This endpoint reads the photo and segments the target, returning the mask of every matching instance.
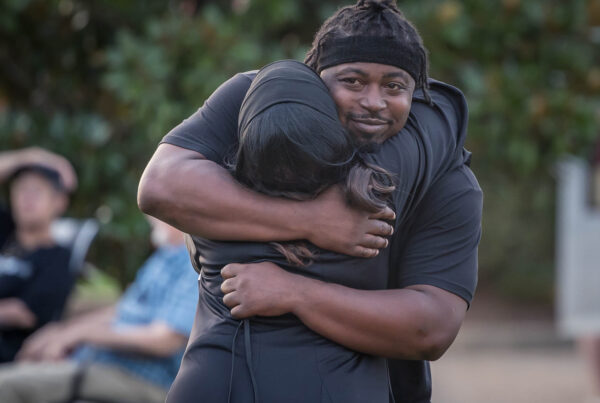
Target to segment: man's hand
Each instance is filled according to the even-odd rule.
[[[59,337],[55,337],[47,344],[40,357],[41,360],[48,361],[57,361],[66,359],[78,346],[92,340],[94,335],[94,331],[93,328],[78,327],[70,327],[63,330]]]
[[[383,220],[395,220],[395,213],[388,207],[378,213],[373,214],[350,207],[347,203],[342,189],[338,186],[333,186],[311,201],[305,202],[309,212],[306,223],[308,236],[308,240],[319,247],[348,255],[367,258],[376,256],[380,249],[387,247],[388,243],[387,237],[393,233],[393,227]]]
[[[60,338],[63,332],[63,326],[57,323],[50,323],[38,330],[27,338],[15,358],[18,361],[38,361],[43,359],[44,352],[54,339]]]
[[[306,239],[322,248],[357,257],[374,257],[379,249],[386,247],[387,239],[394,229],[383,220],[394,219],[394,213],[388,208],[378,214],[372,214],[349,207],[342,190],[338,187],[332,187],[312,201],[299,201],[272,197],[253,191],[237,182],[227,170],[196,152],[168,144],[161,143],[142,175],[138,195],[138,203],[142,211],[174,226],[184,232],[215,240],[227,240],[264,242]],[[202,186],[189,186],[190,183],[202,183]]]
[[[86,334],[93,333],[93,329],[86,329],[85,327],[54,324],[48,324],[36,332],[27,339],[16,357],[17,361],[55,361],[64,359],[79,345],[86,341]]]
[[[221,284],[221,289],[224,294],[223,302],[230,308],[232,316],[237,319],[242,319],[254,316],[279,316],[290,312],[294,303],[294,292],[303,277],[292,275],[271,262],[262,262],[250,264],[230,264],[221,269],[221,274],[225,281]]]
[[[72,191],[76,189],[77,185],[77,177],[71,163],[65,158],[59,155],[38,147],[31,147],[23,150],[26,162],[30,164],[38,164],[50,167],[58,172],[65,187],[68,191]]]

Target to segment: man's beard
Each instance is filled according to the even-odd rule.
[[[354,146],[360,153],[373,153],[377,152],[380,148],[382,143],[375,138],[362,135],[358,135],[352,134]]]
[[[354,127],[354,131],[349,127],[353,124],[350,122],[355,122],[367,119],[379,120],[390,126],[392,125],[392,121],[381,117],[376,114],[359,114],[347,113],[345,117],[348,126],[347,129],[350,133],[356,146],[360,148],[366,152],[374,152],[372,151],[366,151],[372,147],[382,143],[390,137],[388,131],[385,131],[381,133],[373,133],[363,132]]]

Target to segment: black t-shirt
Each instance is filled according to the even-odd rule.
[[[468,181],[468,175],[446,174],[468,161],[462,149],[466,133],[467,111],[465,100],[459,90],[440,82],[431,81],[431,90],[434,106],[425,103],[421,91],[416,91],[407,125],[399,134],[389,139],[375,152],[371,154],[373,162],[398,176],[399,186],[394,195],[394,205],[397,215],[396,234],[392,242],[390,287],[395,288],[415,284],[426,284],[435,286],[456,294],[470,303],[474,291],[477,267],[477,246],[467,240],[479,239],[480,219],[465,220],[464,215],[480,211],[481,192],[474,179]],[[175,128],[164,137],[163,142],[199,152],[208,159],[220,164],[235,151],[237,144],[237,125],[240,106],[256,72],[239,73],[219,87],[198,111]],[[403,389],[397,402],[420,402],[428,400],[406,400],[402,396],[430,395],[428,371],[415,372],[415,368],[426,369],[426,364],[419,361],[393,361],[406,364],[393,373],[392,383]],[[474,187],[472,192],[455,193],[455,188],[447,183],[454,183]],[[439,229],[434,222],[446,220],[455,226],[450,230]],[[405,378],[416,377],[422,382],[396,382],[394,378]],[[444,250],[431,251],[431,248],[452,246],[452,251],[446,255]],[[422,203],[424,196],[428,198],[428,203]],[[451,200],[463,200],[455,205]]]
[[[0,206],[0,236],[4,235],[4,240],[0,246],[0,299],[9,298],[17,298],[23,301],[36,317],[36,325],[34,329],[15,329],[4,327],[0,329],[0,362],[12,360],[25,338],[34,331],[60,315],[75,280],[69,269],[70,250],[60,246],[51,246],[30,250],[23,249],[15,240],[12,233],[12,223],[7,210]]]
[[[464,97],[460,91],[453,87],[431,79],[430,85],[433,105],[426,104],[421,90],[415,91],[411,111],[405,126],[399,133],[386,141],[366,158],[395,175],[397,188],[393,195],[393,203],[397,215],[396,226],[401,225],[418,203],[432,183],[451,167],[463,164],[462,151],[466,135],[467,119],[467,109]],[[234,154],[238,144],[238,116],[242,102],[256,72],[238,74],[220,86],[197,112],[168,133],[162,141],[198,152],[214,162],[222,165]]]
[[[398,288],[419,284],[432,285],[455,294],[470,302],[477,282],[477,253],[481,232],[481,220],[483,195],[475,177],[469,168],[465,165],[450,171],[432,185],[412,216],[407,220],[404,227],[392,237],[390,266],[395,270],[391,270],[391,284]],[[388,360],[391,380],[396,402],[409,403],[429,403],[431,399],[431,377],[428,361]]]

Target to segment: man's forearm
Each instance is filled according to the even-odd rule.
[[[218,240],[239,240],[272,241],[297,239],[306,237],[301,224],[306,221],[297,202],[281,199],[271,198],[249,190],[234,180],[226,169],[211,161],[192,157],[199,154],[178,148],[179,154],[187,152],[190,158],[183,160],[172,160],[170,152],[177,147],[163,144],[159,148],[141,179],[138,197],[139,206],[143,211],[175,226],[185,232]]]
[[[12,173],[16,167],[23,163],[25,152],[21,150],[14,151],[6,151],[0,152],[0,183],[3,183]]]
[[[101,347],[125,352],[142,354],[152,356],[163,357],[168,356],[183,347],[187,340],[186,336],[177,333],[164,324],[160,323],[156,323],[145,326],[138,326],[116,330],[105,326],[88,327],[85,332],[81,334],[77,343],[90,344]]]
[[[224,280],[220,288],[225,295],[223,301],[231,310],[231,315],[238,319],[256,316],[278,316],[289,312],[294,314],[307,326],[317,333],[346,347],[365,353],[392,358],[433,360],[439,358],[455,338],[466,312],[466,303],[462,298],[436,287],[425,285],[416,285],[401,289],[383,290],[358,290],[332,283],[324,282],[288,272],[269,262],[247,264],[229,264],[222,269],[221,274]]]
[[[37,320],[35,315],[20,299],[14,298],[5,298],[0,300],[0,326],[19,328],[30,328],[34,326]]]
[[[464,313],[436,299],[424,285],[425,289],[359,290],[306,278],[298,279],[299,285],[297,294],[298,298],[292,311],[307,326],[317,333],[349,348],[369,354],[391,358],[435,360],[440,357],[451,344],[459,329]]]
[[[63,325],[68,327],[77,326],[102,325],[101,326],[108,325],[114,317],[116,306],[114,304],[103,308],[99,308],[87,313],[75,316],[72,318],[67,319]]]
[[[335,185],[312,200],[299,202],[281,198],[269,197],[248,189],[233,179],[229,172],[214,162],[204,159],[198,153],[168,144],[161,144],[152,158],[141,179],[138,194],[138,203],[142,211],[174,226],[185,232],[216,240],[256,241],[261,242],[307,239],[321,248],[355,256],[371,257],[388,244],[386,238],[394,229],[384,221],[394,219],[394,213],[389,207],[374,215],[348,206],[343,190]]]

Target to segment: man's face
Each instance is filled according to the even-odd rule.
[[[338,65],[326,69],[321,72],[321,77],[328,87],[337,106],[340,120],[354,138],[361,143],[368,143],[372,142],[381,143],[399,132],[406,122],[411,108],[412,97],[415,87],[415,81],[406,71],[394,66],[375,63],[358,62]]]
[[[58,191],[50,184],[46,178],[36,173],[21,173],[12,183],[10,189],[10,197],[12,214],[17,228],[39,229],[50,225],[55,218],[62,214],[66,205],[66,196],[62,193]]]

